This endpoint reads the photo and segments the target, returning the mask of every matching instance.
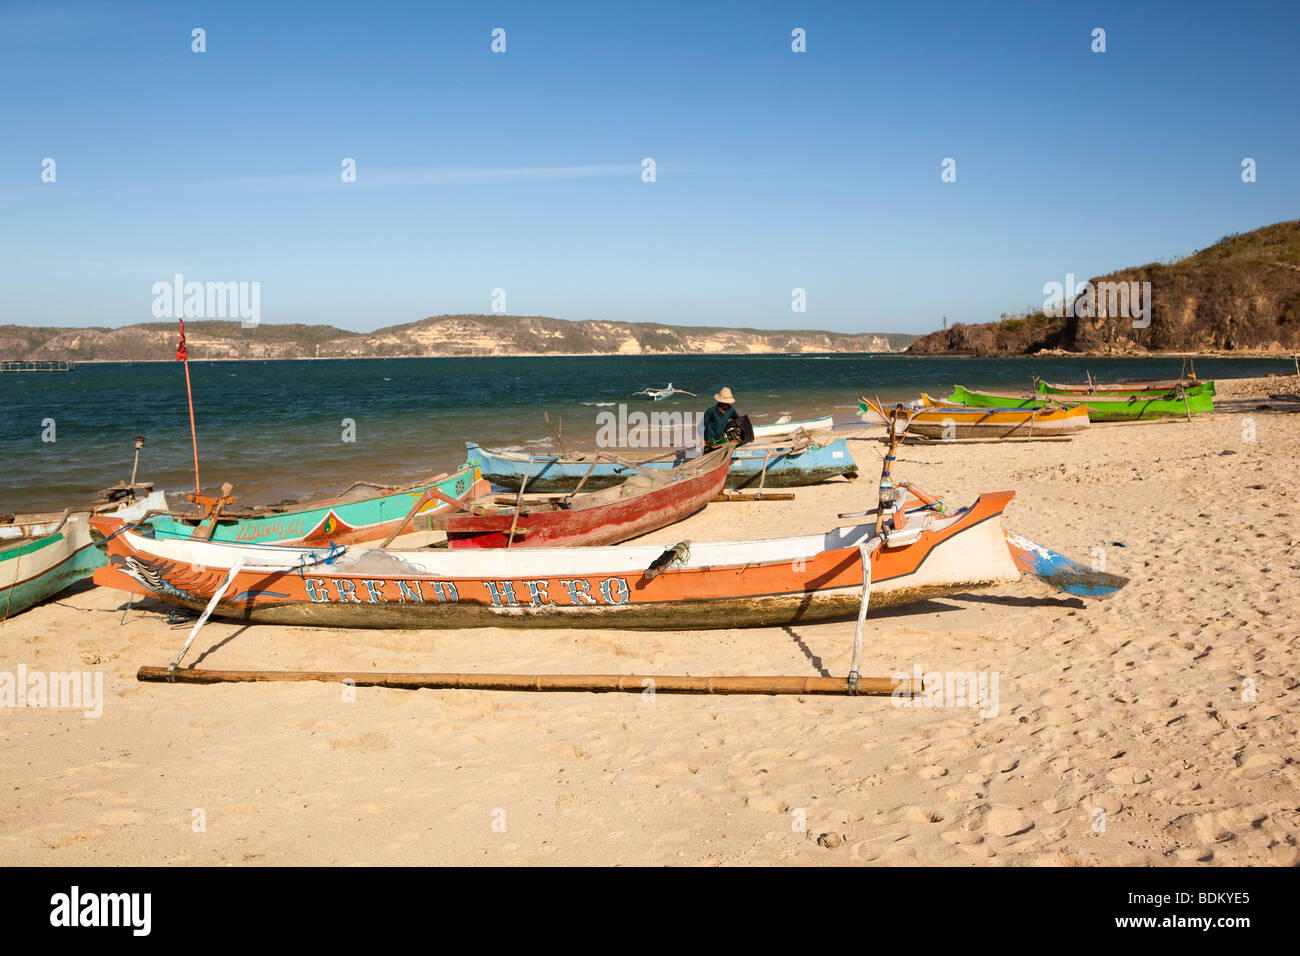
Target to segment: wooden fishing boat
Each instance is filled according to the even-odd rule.
[[[323,500],[244,513],[226,511],[213,518],[198,513],[192,516],[158,515],[146,520],[158,537],[209,537],[215,541],[297,544],[342,544],[381,540],[405,525],[416,502],[425,497],[413,517],[411,530],[419,530],[430,515],[443,515],[456,508],[442,499],[425,496],[433,488],[444,497],[464,502],[490,491],[470,462],[458,470],[405,488],[386,488],[368,483],[357,483],[341,495]]]
[[[598,491],[533,502],[518,507],[494,508],[474,506],[471,512],[447,515],[443,522],[450,548],[483,548],[610,545],[634,538],[682,520],[705,507],[710,500],[721,492],[726,480],[734,446],[730,444],[671,470],[646,470],[633,473],[623,483]]]
[[[921,399],[923,408],[910,419],[909,431],[926,437],[942,439],[978,438],[1068,437],[1088,427],[1090,422],[1086,406],[1069,407],[1040,405],[1021,408],[976,408],[939,401],[922,392]],[[863,420],[881,421],[879,415],[868,408],[867,401],[864,396],[860,401]]]
[[[819,418],[795,421],[783,420],[766,424],[753,426],[753,432],[756,440],[764,440],[786,438],[800,430],[810,433],[821,431],[827,431],[833,428],[833,416],[826,415]]]
[[[882,608],[1014,581],[1026,570],[1074,593],[1106,593],[1122,586],[1124,579],[1080,569],[1062,556],[1004,532],[1001,514],[1015,492],[985,494],[963,509],[897,511],[882,527],[865,524],[795,537],[744,541],[594,547],[435,551],[389,551],[343,547],[319,549],[153,538],[112,518],[92,518],[93,528],[107,537],[110,564],[94,573],[98,584],[236,620],[307,625],[404,628],[503,627],[601,627],[674,630],[791,624],[856,615],[866,586],[863,561],[870,563],[870,607]]]
[[[604,488],[621,481],[640,468],[666,470],[678,467],[688,460],[688,450],[682,449],[657,457],[648,457],[623,463],[597,460],[597,454],[545,455],[527,456],[510,452],[485,449],[473,442],[467,442],[467,457],[492,484],[517,490],[526,481],[526,487],[537,492],[572,491],[586,477],[585,487],[591,489]],[[774,488],[806,486],[840,475],[855,479],[859,471],[842,437],[824,445],[814,443],[779,443],[743,446],[734,451],[727,479],[727,488]]]
[[[1096,396],[1103,397],[1136,395],[1149,396],[1174,395],[1180,386],[1188,395],[1215,394],[1215,383],[1211,380],[1203,381],[1124,383],[1063,384],[1037,380],[1036,389],[1039,393],[1068,396]]]
[[[1131,395],[1110,397],[1080,396],[1068,403],[1086,406],[1091,422],[1128,421],[1202,414],[1213,410],[1212,396],[1207,393],[1177,397]],[[954,404],[974,407],[1022,408],[1036,406],[1043,402],[1043,396],[973,390],[957,385],[947,401]]]
[[[93,545],[88,522],[89,512],[19,516],[0,526],[0,620],[6,619],[62,591],[106,563],[105,555]],[[113,520],[136,521],[149,510],[167,507],[162,491],[152,491],[145,497],[137,501],[120,503],[102,512],[113,516]]]
[[[698,397],[696,394],[685,390],[675,388],[671,381],[665,388],[652,387],[648,387],[633,393],[633,396],[642,396],[648,398],[653,401],[661,401],[672,397],[677,394],[682,394],[694,397]]]

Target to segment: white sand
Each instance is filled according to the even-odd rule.
[[[66,711],[0,708],[0,864],[866,863],[1132,865],[1297,863],[1298,553],[1296,463],[1300,456],[1300,403],[1243,399],[1195,422],[1095,427],[1074,442],[907,447],[895,472],[953,503],[968,503],[977,492],[1016,488],[1006,525],[1083,561],[1102,547],[1108,569],[1133,579],[1114,599],[1066,599],[1034,581],[870,616],[863,673],[996,671],[1000,684],[997,716],[981,717],[978,707],[900,708],[881,698],[655,696],[359,689],[350,703],[332,683],[175,686],[137,683],[138,666],[168,662],[190,625],[168,626],[154,602],[118,623],[125,595],[86,584],[0,627],[0,670],[102,670],[107,700],[98,720]],[[485,630],[393,632],[236,625],[218,620],[205,627],[188,660],[207,667],[346,670],[841,675],[847,670],[854,623],[677,633]],[[835,524],[837,512],[871,507],[881,445],[864,439],[850,443],[865,478],[798,490],[794,503],[720,504],[650,540],[741,538],[800,532]],[[1295,380],[1275,379],[1255,392],[1298,392]]]

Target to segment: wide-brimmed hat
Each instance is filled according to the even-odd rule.
[[[734,404],[734,397],[729,387],[724,387],[714,396],[716,401],[722,404]]]

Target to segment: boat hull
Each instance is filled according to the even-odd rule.
[[[923,393],[922,400],[927,407],[911,419],[907,433],[935,439],[1053,437],[1071,436],[1087,428],[1090,423],[1087,409],[1082,407],[1061,408],[1029,407],[1021,409],[975,408],[938,402]],[[875,420],[880,420],[864,403],[859,403],[865,418],[869,415]]]
[[[663,552],[663,545],[450,552],[353,551],[321,563],[321,551],[150,539],[129,528],[109,538],[110,564],[95,573],[97,583],[196,609],[205,607],[236,560],[258,561],[291,556],[300,566],[246,564],[234,577],[214,614],[242,621],[324,626],[412,628],[545,627],[681,630],[790,624],[856,615],[864,579],[859,544],[872,538],[872,524],[795,538],[697,544],[683,567],[672,567],[649,579],[644,570]],[[1002,531],[1001,515],[1013,491],[981,496],[974,505],[949,517],[929,516],[911,530],[908,542],[880,547],[872,557],[871,607],[878,609],[1017,580],[1020,576]],[[95,525],[107,534],[116,529],[111,522]]]
[[[5,526],[4,530],[32,536],[32,540],[0,540],[0,620],[13,616],[60,593],[107,563],[105,554],[93,545],[87,513],[81,513],[37,522],[19,522]],[[167,506],[163,491],[155,491],[139,501],[121,506],[111,513],[116,520],[136,521],[150,510]]]
[[[727,478],[731,454],[731,446],[710,454],[711,461],[696,460],[699,473],[672,480],[665,471],[662,485],[623,498],[611,497],[607,502],[582,500],[617,494],[623,489],[618,486],[588,496],[580,494],[569,509],[543,511],[522,509],[516,521],[513,508],[497,514],[454,514],[446,518],[445,527],[449,548],[506,548],[557,546],[595,546],[616,544],[673,524],[703,509],[722,489]]]
[[[1044,394],[1105,397],[1124,396],[1135,394],[1154,397],[1165,396],[1173,392],[1181,384],[1188,395],[1206,394],[1215,395],[1215,384],[1213,380],[1194,383],[1160,382],[1102,385],[1075,385],[1045,382],[1040,380],[1037,384],[1037,391]]]
[[[820,418],[814,419],[757,425],[752,426],[755,440],[773,440],[788,437],[801,429],[809,433],[832,430],[834,424],[833,416],[827,415]]]
[[[478,476],[473,465],[468,463],[456,472],[440,479],[387,494],[359,500],[325,502],[295,510],[268,513],[260,516],[219,519],[211,535],[211,540],[234,543],[343,544],[382,540],[402,526],[415,503],[427,489],[434,488],[449,497],[463,501],[488,490],[478,483]],[[158,515],[147,522],[159,537],[191,538],[205,528],[200,520],[182,520],[169,515]],[[412,530],[420,530],[421,518],[451,513],[453,506],[431,499],[415,516]]]
[[[770,447],[742,446],[734,452],[725,487],[735,489],[756,488],[761,484],[766,488],[799,487],[818,483],[839,475],[856,479],[858,470],[844,439],[837,439],[823,446],[811,445],[798,452],[788,445]],[[623,481],[636,470],[612,462],[598,461],[593,467],[592,462],[554,456],[528,458],[485,449],[475,443],[466,442],[469,461],[478,466],[484,478],[495,485],[518,490],[527,474],[525,489],[537,492],[573,491],[586,475],[584,490],[606,488]],[[642,467],[657,470],[669,470],[687,461],[684,449],[670,460],[635,462]]]
[[[1166,417],[1181,417],[1189,414],[1202,414],[1213,410],[1212,396],[1206,392],[1181,398],[1159,398],[1135,395],[1110,399],[1093,396],[1072,396],[1068,403],[1086,407],[1091,422],[1129,421]],[[947,400],[954,404],[980,407],[1023,408],[1033,406],[1042,401],[1041,395],[1024,396],[972,391],[958,384]]]

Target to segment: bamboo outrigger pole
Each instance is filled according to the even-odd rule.
[[[564,674],[542,675],[455,673],[420,673],[177,669],[147,666],[139,668],[137,679],[143,682],[185,683],[198,684],[262,682],[301,682],[314,681],[405,689],[454,689],[640,693],[652,688],[654,692],[710,694],[849,695],[844,678],[783,676],[732,676],[704,677],[673,675],[582,675]],[[888,696],[895,694],[913,696],[921,694],[921,683],[911,678],[874,677],[857,679],[857,695]]]

